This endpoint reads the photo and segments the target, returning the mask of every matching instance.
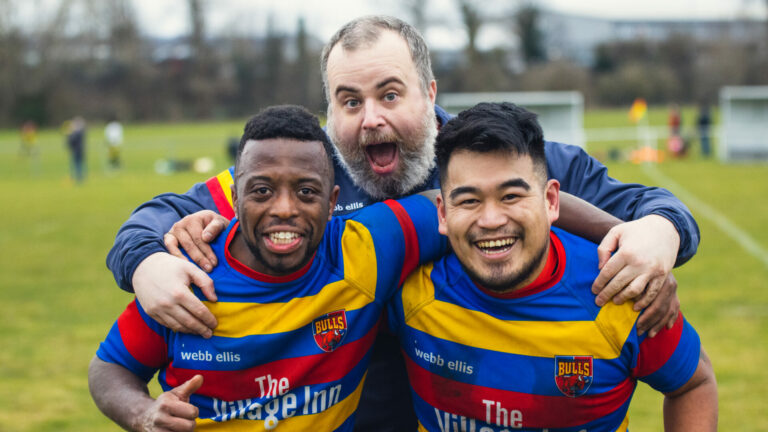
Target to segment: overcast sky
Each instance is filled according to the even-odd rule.
[[[365,14],[391,14],[410,22],[411,17],[403,5],[405,1],[360,0],[203,0],[207,19],[206,23],[209,34],[264,34],[270,15],[278,29],[291,33],[295,32],[298,17],[303,17],[309,32],[325,41],[342,25],[351,19]],[[741,18],[766,19],[766,0],[477,0],[477,4],[481,6],[487,15],[499,17],[526,1],[558,11],[590,16],[624,19],[732,19]],[[189,29],[189,16],[187,0],[132,0],[143,33],[154,36],[169,37],[187,34]],[[425,36],[433,48],[463,44],[465,41],[455,0],[422,0],[427,2],[428,18],[433,25]],[[9,12],[22,22],[54,14],[62,0],[25,0],[11,3],[17,9]],[[487,39],[497,40],[504,35],[485,35]]]
[[[204,2],[207,12],[207,30],[212,33],[263,34],[270,15],[278,29],[291,33],[295,31],[298,17],[304,17],[308,31],[325,41],[342,25],[351,19],[365,14],[388,14],[397,16],[407,21],[411,18],[401,2],[376,0],[208,0]],[[583,15],[624,19],[648,18],[669,19],[730,19],[743,18],[766,19],[766,0],[590,0],[586,1],[570,0],[538,0],[536,4],[559,11]],[[185,0],[133,0],[143,32],[157,36],[172,36],[188,33],[188,11]],[[429,20],[438,24],[429,30],[425,36],[433,48],[465,43],[463,32],[455,30],[461,28],[455,0],[427,0]],[[521,1],[517,0],[486,0],[477,2],[492,14],[513,9]],[[487,38],[497,39],[498,35],[486,35]]]

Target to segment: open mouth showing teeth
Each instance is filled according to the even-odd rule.
[[[387,142],[378,144],[365,146],[365,151],[372,168],[376,171],[380,173],[393,169],[397,160],[397,145],[394,143]]]
[[[273,232],[268,235],[271,242],[275,244],[288,244],[294,241],[299,238],[299,234],[292,232]]]
[[[487,254],[496,254],[505,252],[509,250],[513,246],[516,241],[516,238],[505,238],[507,239],[502,239],[479,241],[474,244],[483,252]]]

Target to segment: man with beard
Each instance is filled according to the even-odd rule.
[[[328,132],[336,148],[336,182],[341,188],[334,214],[347,215],[384,198],[394,198],[438,187],[438,172],[434,165],[434,138],[439,127],[451,118],[435,103],[436,87],[425,42],[413,27],[395,18],[374,16],[357,19],[342,27],[324,48],[321,67],[328,104]],[[613,297],[618,302],[639,296],[638,309],[657,299],[647,311],[656,310],[659,315],[643,314],[641,324],[655,334],[676,310],[668,304],[675,283],[664,284],[673,265],[683,263],[694,254],[698,244],[698,228],[686,207],[665,190],[617,182],[606,175],[605,167],[577,147],[546,142],[549,176],[560,180],[563,189],[629,222],[612,227],[599,250],[603,270],[595,281],[598,304],[604,304]],[[194,282],[210,301],[216,299],[211,278],[191,263],[168,254],[165,248],[180,256],[179,243],[200,267],[208,271],[218,263],[207,244],[233,215],[229,189],[232,179],[232,168],[193,188],[185,195],[163,194],[138,208],[119,232],[107,262],[122,289],[135,292],[148,314],[170,328],[209,336],[217,321],[195,296],[190,295],[187,286]],[[393,372],[402,362],[397,358],[394,339],[379,338],[358,416],[362,429],[400,430],[414,423],[413,416],[407,414],[409,402],[401,397],[406,385],[404,372]],[[608,221],[571,213],[571,220],[590,220],[587,229],[608,230]],[[201,210],[208,210],[178,223],[170,234],[165,234],[182,217]],[[671,288],[657,297],[662,286]]]
[[[664,419],[665,430],[717,431],[717,389],[712,367],[694,329],[679,315],[671,329],[664,328],[653,340],[637,332],[636,321],[639,314],[630,303],[597,307],[590,287],[599,270],[595,244],[551,226],[559,212],[559,181],[547,178],[543,135],[534,114],[512,104],[479,104],[443,125],[437,140],[437,161],[440,173],[441,193],[437,200],[440,232],[448,237],[453,253],[410,274],[389,308],[389,322],[403,349],[421,431],[472,430],[483,432],[517,429],[528,431],[557,430],[615,431],[628,429],[628,407],[638,379],[665,394]]]
[[[207,339],[195,334],[175,333],[147,316],[139,302],[131,302],[100,347],[89,369],[89,383],[95,402],[106,415],[128,430],[249,430],[350,431],[366,375],[368,361],[384,308],[406,275],[418,265],[440,257],[446,250],[446,240],[438,234],[434,203],[422,196],[412,196],[397,201],[389,200],[369,206],[348,219],[331,217],[339,188],[333,184],[332,145],[315,117],[299,106],[269,107],[248,122],[239,146],[232,192],[236,217],[213,245],[222,263],[210,274],[217,284],[219,302],[207,305],[220,321],[213,337]],[[148,395],[146,383],[159,369],[158,379],[165,392],[155,400]],[[204,297],[196,287],[195,295]]]

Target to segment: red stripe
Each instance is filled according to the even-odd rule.
[[[585,424],[613,413],[623,405],[631,396],[635,386],[635,381],[627,378],[612,389],[601,394],[580,396],[575,398],[563,396],[546,396],[496,389],[454,381],[432,373],[415,363],[408,355],[404,355],[412,387],[425,402],[434,407],[447,412],[496,424],[496,402],[509,413],[515,409],[522,413],[522,428],[567,428]],[[487,417],[488,406],[483,401],[490,401],[491,422]]]
[[[121,338],[128,352],[138,361],[146,366],[154,368],[159,368],[165,365],[167,361],[167,346],[163,337],[150,328],[143,319],[138,310],[137,303],[134,301],[127,306],[125,311],[118,318],[117,323]]]
[[[221,184],[216,176],[207,179],[206,184],[210,193],[219,213],[226,218],[231,219],[234,217],[234,211],[228,200]]]
[[[373,326],[366,335],[356,341],[341,346],[332,352],[280,360],[237,371],[203,371],[191,369],[177,368],[171,363],[166,370],[166,381],[169,386],[176,387],[197,374],[203,375],[204,381],[198,393],[226,400],[234,400],[251,398],[262,393],[259,383],[254,379],[268,375],[273,379],[287,378],[291,388],[328,382],[341,379],[355,367],[369,350],[375,338],[378,326]]]
[[[683,315],[680,311],[676,321],[671,329],[664,327],[654,338],[646,337],[641,343],[636,367],[632,371],[634,377],[643,377],[654,373],[666,363],[675,351],[681,338],[684,325]]]
[[[404,235],[405,245],[405,252],[404,263],[398,286],[402,285],[405,279],[418,265],[420,256],[417,232],[409,215],[399,202],[390,199],[383,202],[389,206],[399,222]]]

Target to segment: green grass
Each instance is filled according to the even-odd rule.
[[[117,288],[103,261],[119,226],[135,206],[164,191],[182,192],[208,175],[187,172],[164,177],[154,173],[154,162],[160,158],[212,157],[216,164],[215,173],[229,165],[223,148],[227,137],[241,132],[241,121],[226,123],[127,126],[123,171],[109,174],[105,169],[101,128],[95,126],[90,130],[88,159],[89,175],[84,185],[74,185],[67,179],[68,167],[61,134],[53,130],[40,133],[40,156],[35,164],[17,154],[18,142],[16,131],[0,131],[0,186],[3,192],[3,210],[0,214],[0,285],[4,299],[0,306],[0,400],[0,431],[96,431],[119,430],[98,412],[88,394],[86,372],[89,361],[113,321],[131,297]],[[768,311],[767,269],[703,216],[695,213],[703,236],[698,256],[675,272],[685,315],[698,330],[714,364],[719,384],[721,430],[768,431],[763,390],[768,384]],[[663,162],[658,169],[742,228],[761,245],[768,249],[768,199],[768,164],[726,165],[694,155],[688,160]],[[632,404],[630,425],[633,431],[661,430],[661,397],[641,383]],[[654,184],[639,166],[620,161],[608,163],[611,174],[621,180]],[[587,126],[625,126],[625,111],[587,113]],[[651,111],[651,124],[665,124],[664,110]],[[690,124],[694,114],[685,112],[684,119]]]

